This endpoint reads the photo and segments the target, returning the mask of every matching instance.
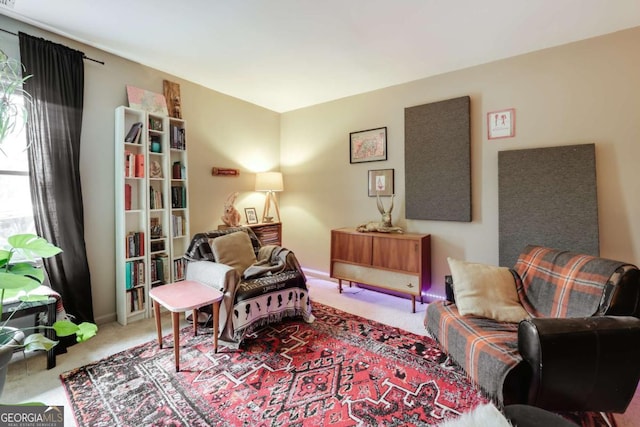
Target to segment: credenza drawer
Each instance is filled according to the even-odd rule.
[[[405,273],[376,269],[375,268],[337,262],[333,262],[333,277],[357,283],[367,284],[416,296],[420,296],[420,289],[419,276]]]

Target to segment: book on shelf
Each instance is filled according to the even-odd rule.
[[[141,122],[137,122],[133,124],[125,137],[125,142],[130,143],[139,143],[140,134],[142,130],[143,123]]]
[[[130,184],[125,184],[124,193],[125,198],[124,202],[125,206],[125,210],[131,210],[132,204],[131,195],[132,197],[132,189]]]
[[[151,241],[150,243],[151,249],[150,247],[151,252],[155,252],[164,251],[165,249],[165,241],[163,240],[158,240],[156,241]]]
[[[185,276],[185,261],[182,257],[173,261],[173,275],[176,281],[180,280],[184,280]]]
[[[129,307],[129,313],[131,313],[144,310],[145,304],[145,293],[143,287],[139,287],[127,292],[127,303]]]
[[[144,288],[141,287],[137,289],[138,299],[138,304],[137,309],[140,310],[144,310],[145,298]]]
[[[144,232],[131,232],[126,236],[125,243],[126,247],[125,248],[126,257],[129,258],[133,257],[144,256]]]
[[[150,200],[150,209],[163,209],[164,207],[164,200],[162,191],[156,189],[152,186],[150,186],[149,194]]]
[[[186,189],[181,186],[172,186],[171,189],[172,204],[172,208],[186,208]]]
[[[172,237],[180,237],[185,235],[186,234],[185,225],[186,225],[184,220],[182,216],[180,215],[172,215]]]
[[[135,177],[135,154],[128,150],[125,150],[124,155],[125,156],[124,161],[124,169],[125,177],[126,177],[130,178]]]
[[[130,312],[134,312],[137,310],[138,302],[138,295],[136,291],[135,290],[131,290],[133,291],[129,292],[129,295],[131,298]]]
[[[135,260],[133,261],[127,261],[125,264],[125,288],[128,290],[145,284],[145,266],[144,261],[140,260]]]
[[[133,288],[132,274],[132,270],[133,266],[131,262],[126,262],[125,265],[125,287],[127,290]]]
[[[151,260],[151,282],[153,285],[157,285],[169,283],[170,279],[169,260],[167,254],[155,254]]]
[[[135,155],[135,177],[145,177],[145,159],[144,154],[139,153]]]
[[[186,144],[185,129],[177,125],[171,124],[170,127],[170,148],[175,149],[182,150],[186,150]]]
[[[180,161],[177,161],[173,163],[172,168],[172,179],[185,179],[185,168]]]

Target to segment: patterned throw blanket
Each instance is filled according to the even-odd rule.
[[[268,324],[278,322],[284,318],[301,316],[305,321],[310,322],[314,320],[305,276],[293,252],[278,246],[269,245],[261,247],[258,239],[249,228],[229,228],[195,235],[185,255],[189,261],[207,261],[216,262],[208,240],[222,235],[241,230],[249,234],[257,256],[257,263],[247,269],[242,279],[238,274],[228,276],[223,289],[224,296],[221,317],[222,332],[220,338],[228,342],[239,343],[254,330]]]
[[[593,256],[531,245],[526,247],[518,259],[514,268],[518,276],[518,291],[521,302],[526,310],[535,317],[547,317],[558,318],[581,317],[605,314],[609,307],[615,286],[626,271],[636,267],[626,263]]]

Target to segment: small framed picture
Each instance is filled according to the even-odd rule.
[[[488,139],[510,138],[515,136],[515,109],[508,109],[497,111],[487,113],[487,119]]]
[[[255,208],[245,208],[245,212],[247,223],[248,224],[257,224],[258,220],[257,213]]]
[[[387,127],[359,131],[350,133],[350,163],[354,163],[378,161],[387,160]]]
[[[368,197],[374,197],[377,195],[384,196],[392,196],[394,193],[394,169],[381,169],[377,170],[368,170]]]

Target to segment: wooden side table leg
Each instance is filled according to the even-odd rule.
[[[179,312],[172,312],[172,321],[174,340],[174,354],[175,360],[176,372],[179,372],[179,339],[180,341],[179,332]]]
[[[339,294],[340,293],[342,293],[342,279],[338,279]]]
[[[415,309],[416,298],[414,294],[412,297],[412,313],[415,313],[416,312]]]
[[[197,309],[193,309],[192,314],[193,326],[194,336],[197,336],[197,332],[198,316],[198,311]]]
[[[219,315],[220,301],[212,303],[213,309],[213,337],[214,349],[214,353],[217,353],[218,345],[219,323]]]
[[[163,348],[162,337],[162,330],[160,312],[160,305],[157,301],[153,300],[154,314],[157,333],[157,337],[160,350],[161,349]]]

